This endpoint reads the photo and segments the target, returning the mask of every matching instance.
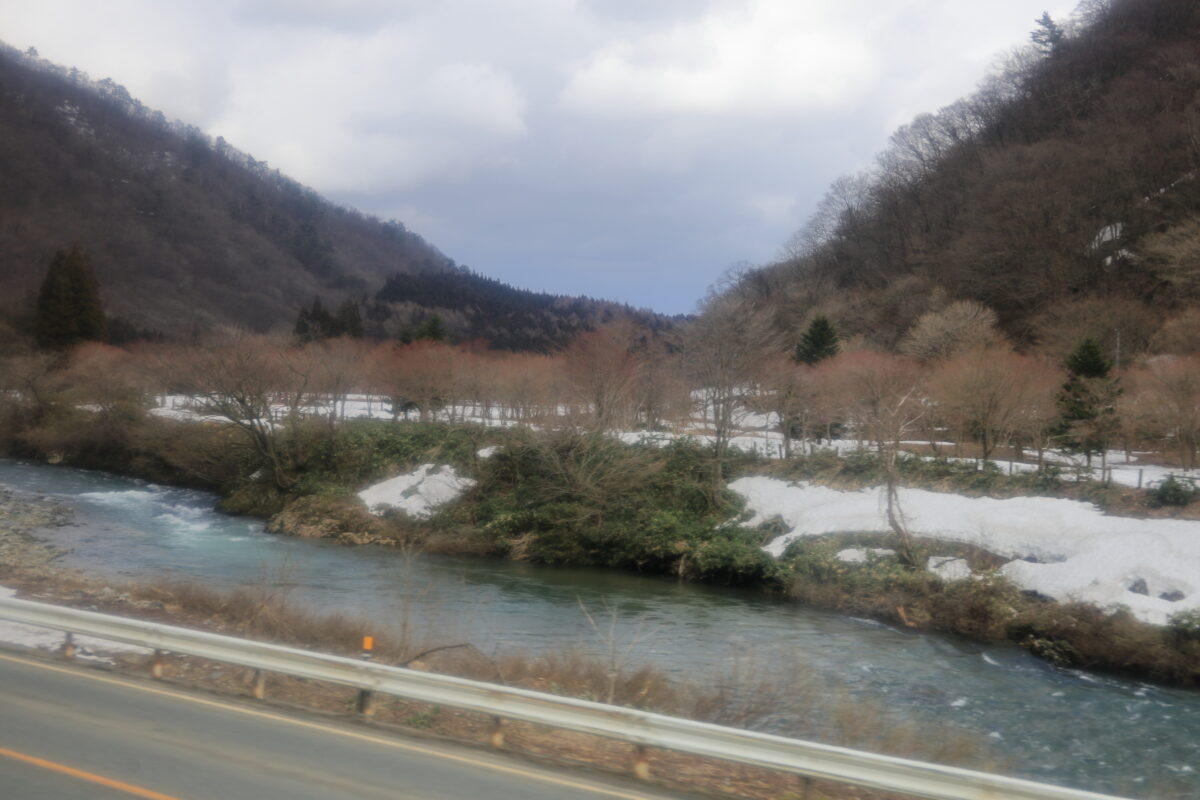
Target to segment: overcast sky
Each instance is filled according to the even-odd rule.
[[[866,168],[896,126],[971,92],[1001,51],[1025,42],[1042,10],[1065,19],[1075,0],[171,0],[0,0],[0,38],[21,49],[34,45],[44,58],[118,81],[149,106],[190,122],[336,200],[385,218],[397,218],[463,265],[525,288],[611,298],[672,313],[692,311],[708,285],[733,263],[771,261],[837,176]]]

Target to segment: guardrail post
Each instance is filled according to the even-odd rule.
[[[253,683],[252,692],[254,698],[260,700],[264,699],[265,695],[265,673],[262,669],[255,670]]]
[[[650,765],[646,748],[642,745],[637,745],[634,750],[634,757],[632,769],[634,775],[640,779],[645,780],[650,779],[651,775]]]
[[[503,720],[499,717],[492,717],[492,727],[489,736],[489,741],[492,747],[499,749],[503,748],[505,744],[505,736],[503,728]]]
[[[371,716],[374,711],[372,694],[371,690],[361,689],[358,692],[356,702],[356,712],[362,716]],[[370,661],[373,656],[373,648],[374,642],[373,637],[368,635],[363,637],[362,644],[361,658],[365,661]]]
[[[65,634],[61,652],[62,658],[69,660],[73,660],[75,655],[76,650],[73,639],[73,634],[69,632]]]
[[[151,676],[155,679],[163,679],[164,667],[165,655],[164,651],[160,649],[155,649],[151,664]]]

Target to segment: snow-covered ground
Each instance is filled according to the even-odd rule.
[[[782,458],[784,449],[775,414],[744,411],[737,415],[737,433],[730,441],[732,447],[767,458]],[[1187,471],[1178,469],[1137,463],[1137,458],[1148,454],[1112,450],[1107,453],[1104,462],[1109,472],[1108,477],[1113,483],[1133,487],[1151,487],[1172,474],[1200,479],[1200,470]],[[468,422],[494,427],[526,425],[513,410],[496,404],[485,406],[468,404],[441,409],[431,414],[433,420]],[[684,436],[705,445],[712,442],[708,424],[701,411],[687,423],[676,425],[673,431],[613,431],[614,436],[628,444],[641,443],[664,445]],[[350,395],[336,406],[338,414],[347,419],[391,420],[392,416],[390,403],[386,398],[367,395]],[[221,417],[202,414],[193,398],[181,395],[169,395],[162,397],[150,413],[166,418],[214,421],[223,421]],[[818,443],[793,441],[794,452],[832,451],[843,456],[860,448],[860,443],[851,438]],[[1044,456],[1046,461],[1068,468],[1086,467],[1085,457],[1049,450]],[[1028,472],[1038,469],[1034,463],[996,461],[1001,468],[1010,472]],[[1093,475],[1098,479],[1104,477],[1100,469],[1101,459],[1098,455],[1093,458]],[[929,442],[916,440],[901,443],[914,448],[923,448]],[[327,406],[309,409],[313,413],[330,414],[334,409]],[[561,415],[568,416],[572,410],[565,407],[558,409]],[[941,447],[948,449],[954,446],[952,442],[938,442]],[[957,459],[952,457],[948,460],[974,463],[974,459]],[[401,414],[404,419],[414,419],[415,413]]]
[[[47,651],[59,651],[64,643],[64,633],[55,630],[0,620],[0,642]],[[151,653],[148,649],[86,636],[76,636],[73,640],[76,650],[76,658],[101,663],[111,663],[109,655],[119,653]],[[14,598],[16,594],[15,590],[0,585],[0,598]]]
[[[458,475],[452,466],[425,464],[412,471],[389,479],[366,488],[358,493],[359,498],[374,513],[378,514],[387,509],[398,509],[411,517],[421,519],[429,517],[440,507],[456,499],[464,492],[475,485],[475,481]]]
[[[737,416],[737,434],[729,441],[732,447],[767,458],[783,458],[784,446],[774,413],[758,413],[742,410]],[[1151,487],[1171,474],[1187,476],[1200,480],[1200,470],[1190,471],[1136,463],[1136,457],[1149,454],[1133,453],[1130,458],[1122,451],[1107,452],[1104,462],[1113,483],[1133,487]],[[495,404],[485,406],[468,404],[444,408],[431,413],[431,420],[475,423],[492,427],[535,426],[521,420],[514,410]],[[613,431],[612,435],[629,444],[641,443],[663,445],[680,438],[690,438],[703,445],[711,443],[710,427],[701,408],[695,417],[671,431]],[[392,420],[390,401],[384,397],[356,394],[337,404],[336,412],[344,419]],[[161,396],[150,413],[166,418],[183,420],[228,421],[221,417],[202,414],[195,399],[182,395]],[[860,448],[860,443],[850,438],[819,443],[793,441],[793,450],[797,452],[832,451],[842,456]],[[1083,456],[1051,451],[1044,455],[1046,461],[1070,468],[1087,466]],[[1035,472],[1036,464],[998,461],[999,466],[1007,472]],[[307,409],[313,413],[329,414],[336,410],[329,406]],[[1102,478],[1099,455],[1093,458],[1095,478]],[[929,442],[916,440],[901,443],[914,448],[923,448]],[[573,409],[562,407],[557,410],[564,417],[569,416]],[[944,449],[953,448],[953,442],[939,442]],[[415,419],[415,413],[400,414],[403,419]],[[973,459],[951,459],[967,463],[974,463]]]
[[[1035,497],[1006,499],[976,498],[911,489],[900,490],[900,503],[907,526],[913,535],[975,545],[1011,559],[1000,571],[1017,585],[1061,601],[1077,600],[1103,607],[1127,606],[1139,619],[1161,626],[1176,612],[1200,609],[1200,521],[1137,519],[1107,516],[1093,505],[1071,500]],[[793,538],[843,532],[889,532],[881,490],[840,491],[804,483],[792,484],[768,477],[746,477],[730,483],[730,488],[747,499],[752,525],[778,516],[790,530],[764,548],[778,557]],[[938,565],[942,573],[961,574],[960,566]]]

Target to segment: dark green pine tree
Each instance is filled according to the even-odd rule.
[[[794,357],[797,362],[813,365],[821,361],[834,356],[839,352],[839,337],[832,323],[823,315],[817,315],[812,321],[797,346]]]
[[[334,316],[323,305],[319,297],[315,296],[309,308],[302,308],[298,315],[294,328],[294,334],[301,344],[305,344],[333,337],[339,334],[338,323]]]
[[[1093,338],[1085,338],[1073,352],[1066,358],[1065,365],[1071,375],[1088,379],[1106,378],[1113,364],[1105,358],[1098,343]]]
[[[39,292],[35,309],[34,334],[38,346],[45,349],[64,350],[84,341],[104,341],[106,331],[105,318],[99,292],[99,287],[86,252],[76,244],[68,252],[56,251]]]
[[[1060,417],[1056,433],[1066,447],[1084,452],[1090,466],[1093,453],[1104,451],[1117,429],[1116,403],[1122,391],[1117,379],[1108,377],[1113,365],[1104,356],[1097,342],[1087,337],[1065,360],[1068,377],[1057,397]]]
[[[354,338],[364,338],[364,327],[358,304],[354,299],[346,299],[339,307],[335,316],[335,324],[338,335],[348,336]]]
[[[1044,12],[1042,16],[1036,21],[1038,27],[1030,35],[1031,40],[1043,55],[1051,55],[1058,50],[1065,38],[1065,32],[1053,19],[1048,12]]]
[[[418,340],[443,341],[447,338],[447,335],[443,321],[439,315],[433,314],[424,320],[416,330],[413,335],[413,339]]]
[[[313,328],[310,313],[308,307],[301,307],[294,325],[293,334],[302,345],[313,340]]]

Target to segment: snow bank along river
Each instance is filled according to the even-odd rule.
[[[1020,587],[1061,601],[1076,600],[1103,607],[1127,606],[1134,615],[1151,624],[1164,625],[1172,614],[1200,609],[1200,522],[1191,520],[1136,519],[1106,516],[1095,505],[1073,500],[1039,497],[979,498],[902,488],[898,496],[907,527],[914,535],[974,545],[1013,560],[1000,571]],[[745,477],[731,483],[730,488],[746,498],[753,525],[778,516],[790,530],[769,543],[767,550],[778,557],[795,538],[840,532],[889,532],[879,488],[845,492],[805,483],[792,483],[767,477]]]
[[[393,549],[369,547],[346,548],[326,541],[292,539],[264,533],[258,521],[214,514],[212,495],[157,486],[99,473],[0,460],[0,485],[51,497],[74,508],[76,525],[45,531],[44,539],[72,551],[61,561],[116,580],[169,576],[222,586],[266,583],[291,592],[290,598],[318,609],[365,616],[391,627],[405,619],[442,640],[471,641],[485,650],[513,646],[536,648],[576,644],[603,649],[578,608],[581,601],[598,614],[605,602],[620,612],[619,637],[627,643],[640,627],[643,635],[633,655],[690,678],[727,668],[738,659],[765,670],[804,670],[836,680],[855,695],[877,699],[893,716],[961,727],[989,738],[1011,770],[1026,777],[1133,796],[1200,797],[1200,693],[1168,689],[1053,667],[1015,649],[982,647],[953,638],[897,630],[875,623],[802,608],[754,594],[596,570],[539,568],[517,563],[432,557],[409,561]]]

